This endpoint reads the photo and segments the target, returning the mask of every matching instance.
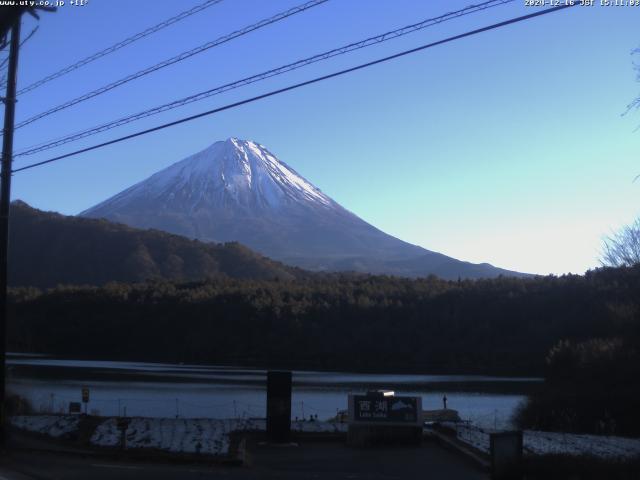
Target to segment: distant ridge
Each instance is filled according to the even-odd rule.
[[[225,242],[237,241],[267,256],[289,264],[316,271],[353,271],[414,277],[434,274],[446,279],[495,277],[501,275],[522,276],[526,274],[501,269],[485,263],[477,264],[462,261],[407,243],[381,231],[342,207],[259,143],[231,138],[215,143],[204,150],[176,163],[80,214],[85,217],[103,218],[141,228],[153,228],[205,241]]]
[[[11,206],[9,280],[11,286],[53,287],[59,284],[100,285],[113,281],[132,282],[163,279],[181,281],[226,277],[242,279],[274,279],[290,280],[305,274],[301,270],[289,267],[264,257],[237,243],[217,244],[207,244],[157,230],[141,230],[107,221],[69,216],[37,210],[21,201],[14,201]]]

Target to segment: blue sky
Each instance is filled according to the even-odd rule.
[[[349,210],[395,237],[460,259],[535,273],[581,273],[596,266],[602,237],[640,214],[640,182],[631,182],[640,171],[640,114],[620,115],[640,91],[633,68],[631,51],[640,45],[640,7],[593,7],[577,7],[447,44],[345,76],[110,147],[14,175],[12,195],[42,209],[75,214],[216,141],[232,136],[258,141]],[[325,4],[245,36],[16,131],[16,150],[386,31],[467,6],[471,1],[331,0]],[[16,108],[18,121],[193,47],[302,3],[288,0],[225,0],[220,4],[20,97]],[[19,86],[23,86],[201,2],[90,0],[85,7],[64,6],[55,14],[43,14],[37,34],[21,49]],[[469,16],[175,110],[61,148],[16,161],[16,167],[294,83],[535,10],[519,1]],[[26,35],[37,22],[26,17],[22,33]]]

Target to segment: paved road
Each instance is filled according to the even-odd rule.
[[[248,456],[250,466],[241,467],[195,464],[178,464],[107,460],[103,458],[87,457],[54,453],[11,451],[0,460],[0,480],[51,480],[156,479],[192,479],[215,478],[236,480],[251,479],[345,479],[354,480],[363,479],[382,480],[427,478],[431,480],[485,480],[489,477],[460,456],[431,443],[415,448],[393,448],[359,449],[349,448],[339,443],[317,442],[306,442],[296,447],[273,447],[253,445]]]

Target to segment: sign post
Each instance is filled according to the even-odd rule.
[[[122,450],[126,450],[126,433],[128,426],[129,423],[129,419],[125,417],[126,418],[119,417],[117,420],[117,428],[119,429],[120,433],[120,445]]]
[[[88,403],[89,403],[90,395],[90,391],[88,387],[82,387],[82,404],[83,402],[85,411],[85,415],[87,415]]]

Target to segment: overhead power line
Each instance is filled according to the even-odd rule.
[[[151,128],[84,148],[46,160],[27,165],[12,171],[14,173],[30,169],[101,148],[161,130],[247,104],[286,92],[350,73],[405,56],[440,45],[513,24],[558,11],[578,5],[577,2],[546,9],[470,31],[411,49],[407,50],[385,57],[299,83],[217,108],[186,117]]]
[[[208,0],[200,4],[168,19],[143,31],[129,37],[111,46],[93,54],[37,81],[18,91],[18,96],[35,89],[51,81],[67,74],[105,56],[176,23],[202,11],[210,7],[223,1],[224,0]]]
[[[34,36],[37,31],[39,27],[38,25],[33,28],[31,32],[20,42],[20,48],[30,39]],[[9,60],[9,54],[5,59],[0,62],[0,71],[4,70]],[[6,88],[6,79],[3,72],[3,77],[0,81],[0,88]]]
[[[38,30],[40,25],[36,25],[31,31],[20,43],[20,47],[24,46],[25,43],[32,37],[33,37]],[[9,59],[8,55],[0,64],[0,68],[4,68],[6,66]]]
[[[471,5],[465,8],[432,18],[337,48],[282,66],[220,86],[133,114],[72,134],[57,139],[31,146],[17,153],[15,157],[35,154],[44,151],[122,126],[126,124],[192,103],[238,88],[279,75],[322,61],[357,50],[387,41],[457,18],[515,1],[516,0],[491,0],[475,5]]]
[[[125,77],[52,108],[27,119],[16,124],[15,128],[20,128],[52,114],[60,111],[97,96],[137,79],[184,60],[193,56],[259,29],[324,3],[329,0],[312,0],[305,3],[287,10],[276,15],[253,24],[187,51]]]

